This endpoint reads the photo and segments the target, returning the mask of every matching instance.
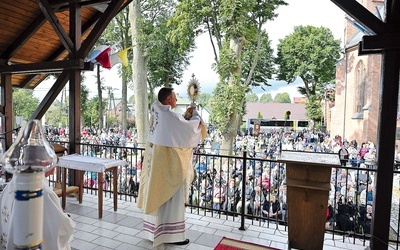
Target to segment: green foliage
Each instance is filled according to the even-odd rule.
[[[274,102],[279,103],[291,103],[291,100],[289,94],[286,92],[282,93],[278,93],[275,97],[274,100]]]
[[[253,22],[249,22],[248,13],[253,10],[255,3],[254,1],[232,0],[225,0],[221,1],[220,14],[221,28],[227,38],[232,38],[245,37],[250,40],[255,38],[256,30],[256,24]]]
[[[332,32],[327,28],[323,27],[305,26],[298,26],[294,28],[294,32],[280,41],[277,48],[277,55],[276,62],[278,69],[277,79],[286,81],[291,84],[298,76],[304,81],[304,92],[309,99],[311,95],[316,95],[317,85],[323,85],[335,79],[335,65],[340,56],[340,41],[334,39]]]
[[[280,0],[215,0],[211,1],[205,0],[180,0],[175,13],[169,24],[172,29],[168,37],[173,41],[180,44],[180,48],[184,50],[188,49],[196,36],[204,32],[208,32],[215,57],[215,62],[213,66],[217,71],[220,81],[214,90],[211,105],[212,113],[210,119],[228,141],[233,138],[231,132],[237,130],[235,123],[239,120],[240,115],[244,113],[244,97],[250,86],[268,85],[266,79],[273,75],[272,59],[272,52],[267,34],[261,30],[266,21],[276,17],[275,10],[278,6],[286,3]]]
[[[13,89],[13,107],[14,115],[23,117],[25,119],[29,119],[38,106],[39,104],[39,99],[33,96],[33,91],[31,90],[19,89]]]
[[[259,103],[271,103],[273,101],[271,93],[264,93],[266,94],[262,94],[262,96],[261,96],[259,101],[261,102]]]
[[[60,125],[64,127],[68,126],[68,116],[69,118],[68,108],[59,101],[55,100],[49,109],[46,113],[46,124],[51,125],[58,127]]]
[[[203,106],[203,107],[207,108],[211,108],[210,102],[211,96],[211,94],[207,93],[200,93],[199,97],[198,98],[197,102]]]
[[[247,103],[252,102],[252,103],[257,102],[259,101],[258,96],[254,93],[248,93],[247,95],[246,93],[245,99]]]
[[[81,93],[80,91],[81,99],[81,114],[85,114],[87,112],[88,104],[87,106],[88,100],[89,90],[87,86],[82,83],[81,86]]]
[[[257,46],[258,44],[258,40],[251,40],[244,46],[242,56],[241,62],[242,72],[242,78],[247,79],[251,75],[249,86],[256,87],[260,87],[264,90],[264,86],[271,86],[267,81],[272,78],[275,72],[273,56],[273,50],[267,33],[263,30],[260,34],[259,50]],[[255,60],[258,60],[253,70],[252,68]]]
[[[234,72],[235,72],[240,65],[240,58],[238,58],[236,54],[229,47],[229,43],[224,43],[223,47],[219,54],[220,58],[217,69],[217,73],[219,74],[221,80],[222,79],[227,79]]]
[[[136,96],[132,95],[128,98],[128,103],[133,104],[134,106],[135,102],[135,97]]]
[[[257,115],[258,120],[259,119],[262,119],[263,117],[262,113],[259,111]]]
[[[98,107],[99,103],[99,99],[97,96],[90,99],[86,102],[86,108],[84,113],[83,111],[83,115],[84,119],[86,125],[98,126],[99,116],[99,112]],[[106,108],[106,103],[107,103],[104,99],[102,105],[104,111]]]
[[[245,91],[243,86],[237,85],[232,86],[224,84],[219,83],[216,87],[213,92],[213,96],[211,100],[211,106],[213,111],[210,116],[211,123],[221,129],[221,131],[225,137],[225,134],[232,124],[231,125],[230,116],[232,114],[244,114],[244,108],[241,104],[242,100],[243,100]]]
[[[308,119],[312,120],[316,123],[321,122],[322,118],[323,118],[323,114],[320,102],[318,100],[317,101],[315,96],[311,96],[306,104],[306,115]]]
[[[129,8],[125,8],[113,18],[99,39],[97,43],[99,45],[115,45],[120,50],[128,48],[132,46],[132,42],[130,29],[129,12]],[[132,78],[132,71],[131,67],[124,67],[120,64],[113,67],[118,67],[118,74],[121,78],[122,75],[126,76],[127,82],[131,82]],[[132,54],[128,52],[128,61],[132,61]]]

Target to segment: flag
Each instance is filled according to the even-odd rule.
[[[89,61],[94,62],[92,63],[97,63],[96,58],[99,54],[111,46],[105,45],[98,45],[100,46],[96,46],[91,53],[90,53],[88,57]]]
[[[96,58],[95,56],[95,60],[101,65],[105,68],[110,69],[111,67],[110,53],[111,49],[109,46],[108,48],[101,52],[100,53]]]
[[[128,62],[127,53],[128,49],[125,49],[111,55],[111,67],[112,67],[117,64],[120,63],[124,66],[127,67],[129,65]]]
[[[116,45],[110,46],[104,45],[100,45],[93,49],[93,50],[88,57],[89,60],[94,63],[99,63],[103,67],[109,69],[113,67],[115,65],[119,63],[126,67],[129,65],[128,60],[127,53],[129,49],[133,48],[133,46],[130,47],[120,51],[119,52]]]
[[[127,53],[129,49],[133,48],[133,46],[130,47],[125,49],[117,52],[118,53],[111,54],[111,67],[112,67],[117,64],[120,63],[124,66],[126,67],[129,66]]]

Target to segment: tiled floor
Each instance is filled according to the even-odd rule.
[[[283,227],[276,228],[276,225],[270,224],[268,228],[266,224],[251,225],[251,221],[245,223],[246,231],[239,230],[240,226],[240,221],[235,217],[235,221],[212,217],[186,213],[186,219],[187,236],[190,240],[190,244],[184,246],[162,245],[157,248],[152,248],[152,242],[142,238],[142,212],[136,207],[136,203],[127,201],[118,201],[118,212],[113,212],[113,200],[109,198],[104,199],[103,219],[98,219],[98,197],[94,195],[84,194],[83,203],[79,204],[76,199],[68,196],[66,210],[76,223],[76,226],[72,242],[70,244],[73,250],[108,249],[129,250],[152,249],[165,250],[178,249],[211,250],[216,246],[223,236],[227,237],[274,247],[280,249],[288,249],[288,234]],[[339,249],[351,249],[353,250],[364,249],[369,245],[367,241],[364,247],[362,240],[338,236],[333,240],[331,235],[326,234],[326,238],[324,244],[324,250]]]

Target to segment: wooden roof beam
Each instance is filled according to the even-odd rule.
[[[41,119],[46,112],[57,97],[68,81],[69,80],[68,75],[68,70],[64,70],[53,85],[49,91],[43,99],[39,105],[33,113],[31,117],[31,119]]]
[[[330,0],[356,21],[371,32],[375,34],[379,34],[386,33],[386,26],[384,22],[383,22],[368,10],[355,0]]]
[[[71,54],[74,49],[74,45],[72,41],[69,36],[60,23],[58,19],[50,5],[47,0],[38,0],[38,3],[40,8],[46,17],[60,39],[66,50]]]
[[[77,57],[82,57],[86,56],[99,38],[110,22],[115,15],[117,14],[125,0],[113,0],[109,5],[104,13],[103,13],[98,21],[85,41],[82,45],[77,54],[79,56]]]
[[[97,12],[94,16],[82,25],[82,33],[85,34],[99,19],[102,14],[103,13]],[[64,46],[60,46],[57,50],[53,52],[53,54],[49,56],[46,60],[47,61],[53,61],[59,58],[65,51],[65,50]],[[19,86],[20,88],[24,88],[27,86],[29,86],[30,82],[36,78],[38,76],[36,75],[28,75],[24,80]],[[41,81],[37,83],[40,84],[38,83],[43,82]],[[85,57],[88,55],[84,55]],[[44,77],[43,80],[45,79]]]
[[[65,69],[74,69],[89,70],[93,70],[95,64],[88,62],[86,62],[82,59],[77,59],[73,60],[58,61],[50,62],[46,62],[26,64],[18,64],[6,66],[0,68],[0,73],[23,74],[37,74],[63,71]]]
[[[68,8],[71,3],[75,3],[78,2],[81,7],[83,7],[94,6],[100,4],[107,4],[111,2],[111,0],[65,0],[49,0],[50,5],[53,7],[59,7],[60,9],[64,9]]]

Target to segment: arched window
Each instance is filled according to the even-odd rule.
[[[358,115],[363,113],[363,107],[365,106],[366,86],[366,70],[364,65],[362,61],[360,61],[357,66],[356,71],[356,81],[355,88],[356,86],[355,99],[355,111]],[[363,118],[361,117],[356,117],[359,118]]]

